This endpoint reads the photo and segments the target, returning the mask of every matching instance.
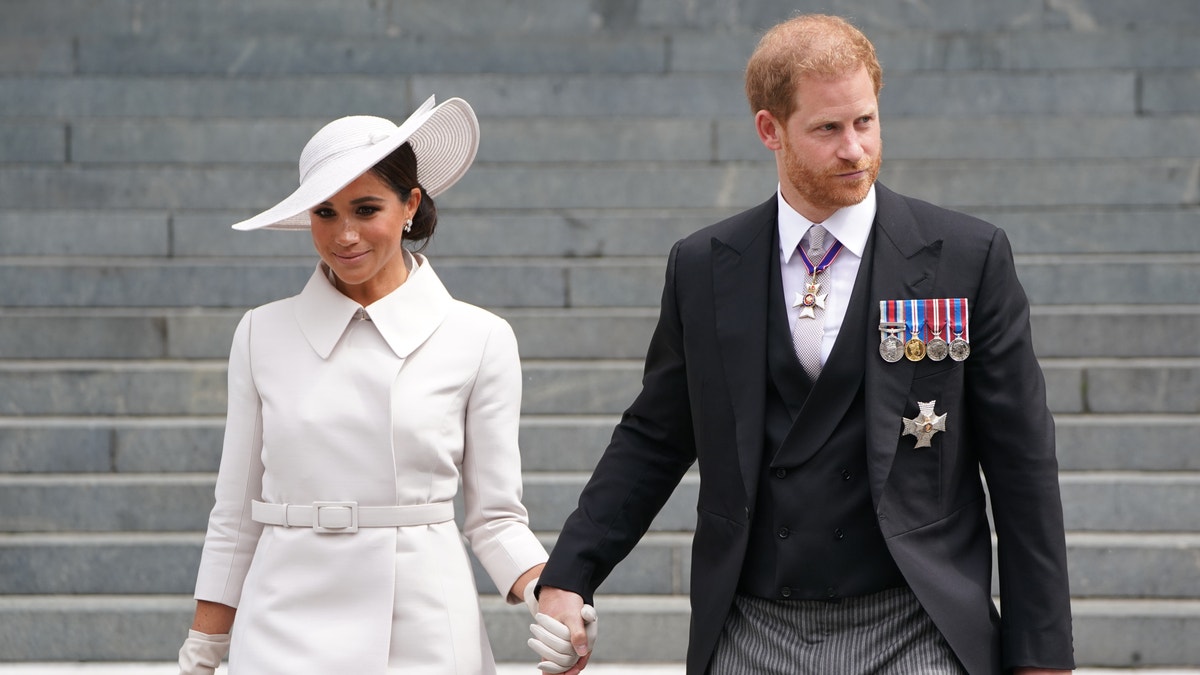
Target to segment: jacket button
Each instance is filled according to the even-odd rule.
[[[837,597],[837,591],[832,587],[828,587],[826,590],[826,597],[832,599]]]
[[[788,587],[781,587],[780,593],[783,598],[788,598],[792,595],[792,590]]]
[[[775,477],[782,479],[787,476],[787,470],[783,468],[779,468],[775,470]]]
[[[845,539],[844,538],[844,531],[839,528],[834,530],[834,535],[837,540]]]
[[[845,469],[843,469],[841,473],[841,475],[844,481],[849,481],[851,477],[851,474],[849,470]]]
[[[790,534],[790,530],[785,527],[779,529],[778,534],[777,532],[779,538],[784,539],[788,538]]]

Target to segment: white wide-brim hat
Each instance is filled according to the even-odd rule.
[[[314,135],[303,149],[299,162],[300,186],[292,194],[266,211],[231,226],[238,230],[273,229],[289,230],[310,229],[309,209],[329,199],[406,142],[410,143],[416,156],[417,180],[430,196],[437,196],[459,180],[473,162],[479,143],[479,126],[474,111],[467,102],[459,98],[451,98],[437,105],[433,96],[399,126],[386,119],[370,116],[349,116],[330,122]]]

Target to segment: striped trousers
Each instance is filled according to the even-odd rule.
[[[942,636],[910,590],[906,587],[888,590],[862,597],[845,599],[838,603],[819,601],[776,601],[740,594],[736,596],[708,669],[708,675],[792,675],[807,674],[832,675],[965,675],[965,671]]]

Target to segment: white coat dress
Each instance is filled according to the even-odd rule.
[[[406,254],[412,271],[403,286],[364,309],[335,289],[319,266],[299,295],[247,311],[235,333],[229,364],[228,414],[219,474],[194,597],[237,607],[228,664],[231,675],[364,675],[393,672],[435,675],[477,675],[495,671],[462,534],[501,593],[507,593],[521,573],[546,560],[546,552],[530,530],[522,495],[518,434],[521,378],[516,341],[509,324],[489,312],[452,299],[424,256]],[[263,525],[251,519],[251,501],[306,505],[316,501],[355,501],[361,506],[417,505],[452,501],[462,479],[463,534],[453,520],[431,525],[358,529],[355,533],[317,533],[312,528]]]

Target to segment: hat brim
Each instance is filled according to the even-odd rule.
[[[418,181],[430,196],[435,197],[456,183],[466,172],[473,162],[479,146],[479,125],[474,111],[466,101],[460,98],[450,98],[435,106],[431,96],[419,109],[387,136],[345,153],[325,159],[301,181],[300,186],[290,195],[274,206],[251,218],[234,224],[233,229],[245,231],[258,229],[301,230],[310,228],[309,209],[329,199],[406,142],[410,143],[416,156]]]

